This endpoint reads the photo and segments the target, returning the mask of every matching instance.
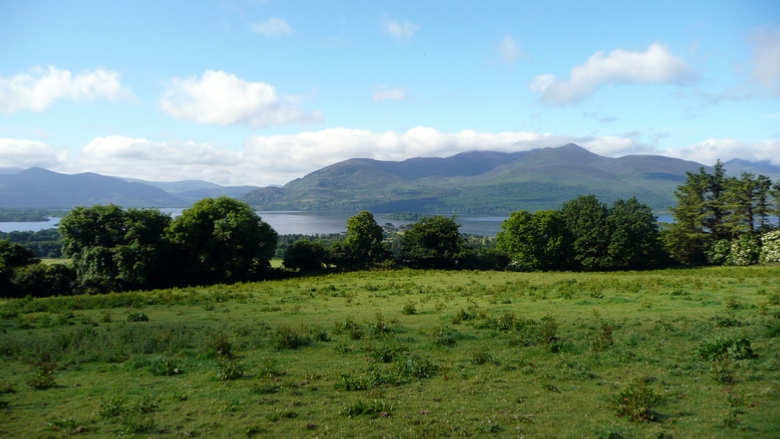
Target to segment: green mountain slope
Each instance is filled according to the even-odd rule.
[[[350,159],[321,169],[289,183],[282,188],[260,188],[245,195],[243,199],[263,210],[330,210],[353,211],[368,209],[376,212],[407,211],[450,213],[506,213],[521,209],[534,210],[557,208],[565,201],[580,195],[594,194],[606,202],[634,196],[658,211],[663,211],[675,203],[673,192],[685,179],[685,172],[696,172],[702,165],[694,162],[660,156],[639,155],[616,158],[602,157],[576,145],[571,144],[556,148],[547,148],[518,153],[478,152],[463,153],[447,158],[418,158],[395,163],[368,159]]]

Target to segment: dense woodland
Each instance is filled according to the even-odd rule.
[[[403,266],[424,269],[477,269],[527,271],[542,270],[589,271],[646,269],[672,266],[739,265],[780,262],[780,231],[776,227],[780,209],[780,183],[773,184],[767,177],[745,173],[738,177],[726,177],[722,164],[717,163],[712,174],[706,172],[690,173],[675,193],[678,203],[672,210],[676,222],[660,228],[650,208],[635,198],[615,201],[610,207],[592,195],[577,197],[556,210],[512,212],[495,239],[461,234],[455,217],[421,216],[416,223],[397,231],[390,225],[380,226],[367,210],[347,219],[347,235],[280,236],[245,203],[226,197],[202,199],[175,220],[155,209],[123,209],[115,205],[74,208],[62,219],[58,231],[14,232],[0,236],[0,285],[5,296],[40,296],[214,284],[266,279],[324,270],[390,269]],[[71,258],[72,264],[41,265],[42,256]],[[269,260],[282,257],[284,269],[272,269]]]

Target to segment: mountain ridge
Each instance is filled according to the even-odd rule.
[[[369,159],[350,159],[327,166],[292,181],[280,189],[259,188],[241,198],[261,210],[335,210],[354,211],[364,209],[381,212],[404,210],[437,213],[506,213],[521,209],[533,210],[559,208],[561,203],[578,195],[594,194],[606,202],[634,196],[657,211],[664,211],[674,204],[674,189],[685,180],[685,172],[698,172],[699,168],[713,169],[695,162],[655,155],[635,155],[616,158],[603,157],[573,143],[554,148],[544,148],[514,153],[506,153],[471,151],[444,158],[421,158],[392,162]],[[469,161],[481,164],[471,168],[453,165]],[[419,163],[434,164],[421,172]]]

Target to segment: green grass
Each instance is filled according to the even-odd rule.
[[[68,264],[72,261],[71,260],[70,258],[41,258],[41,263],[44,264],[48,265],[63,264]]]
[[[780,269],[771,266],[606,274],[403,271],[360,272],[280,281],[132,293],[5,301],[0,304],[0,437],[108,437],[122,435],[152,437],[447,437],[669,437],[780,437]]]

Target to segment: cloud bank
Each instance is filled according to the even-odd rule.
[[[223,148],[207,143],[171,141],[159,141],[121,136],[98,137],[84,146],[79,154],[68,154],[39,142],[24,140],[0,139],[0,166],[17,167],[43,166],[56,171],[69,173],[88,172],[158,181],[201,179],[227,185],[257,185],[282,184],[334,163],[351,158],[368,158],[399,161],[414,157],[444,157],[467,151],[482,150],[510,152],[561,146],[568,143],[575,143],[597,154],[613,157],[635,154],[656,154],[691,160],[710,165],[719,158],[724,161],[736,158],[751,160],[768,160],[780,166],[780,141],[743,142],[732,139],[714,139],[676,149],[659,150],[632,137],[608,136],[587,136],[581,137],[517,131],[489,133],[466,130],[453,133],[443,132],[427,127],[416,127],[404,132],[387,131],[381,132],[365,130],[337,128],[283,135],[249,137],[238,150]]]
[[[119,73],[100,69],[94,70],[87,70],[75,75],[67,70],[60,70],[51,66],[46,70],[38,67],[31,70],[30,74],[19,74],[6,78],[0,77],[0,112],[12,113],[24,110],[29,110],[39,112],[46,110],[55,100],[68,99],[78,102],[89,102],[101,99],[106,99],[113,102],[133,99],[133,95],[120,82]]]
[[[309,124],[317,122],[320,118],[319,112],[308,113],[294,103],[294,98],[278,96],[274,87],[262,82],[248,82],[226,72],[208,70],[199,78],[193,77],[181,79],[177,78],[172,80],[160,101],[159,109],[174,118],[221,126],[240,125],[255,128],[293,124]]]
[[[602,51],[596,52],[584,64],[572,67],[569,80],[559,79],[549,74],[536,76],[530,85],[532,91],[542,93],[541,100],[545,103],[557,105],[566,105],[584,100],[599,88],[609,84],[680,84],[693,80],[695,76],[692,70],[682,58],[672,55],[662,44],[653,44],[644,52],[633,52],[617,49],[605,56]]]
[[[63,151],[57,151],[53,148],[43,143],[29,140],[0,139],[0,167],[17,167],[21,168],[38,167],[44,167],[49,168],[56,167],[65,162],[67,154]]]

